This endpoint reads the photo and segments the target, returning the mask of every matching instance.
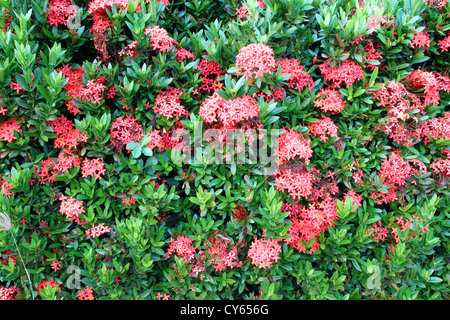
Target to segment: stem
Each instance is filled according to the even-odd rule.
[[[10,231],[10,232],[14,241],[14,242],[23,266],[27,276],[28,280],[30,284],[30,289],[32,297],[32,300],[34,300],[34,296],[32,284],[29,273],[28,272],[26,268],[22,257],[18,246],[15,238],[11,230]]]

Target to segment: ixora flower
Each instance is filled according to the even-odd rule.
[[[250,246],[248,253],[248,257],[252,260],[252,264],[260,268],[270,268],[275,261],[275,263],[280,259],[279,255],[281,252],[281,245],[277,241],[270,239],[256,239],[256,237]]]
[[[82,170],[82,177],[93,176],[96,178],[94,179],[100,179],[102,175],[104,175],[106,171],[105,165],[101,159],[97,158],[89,160],[88,158],[85,158],[82,163],[81,172]]]
[[[16,296],[21,294],[22,293],[20,289],[16,286],[0,286],[0,300],[18,300],[18,298]]]
[[[210,123],[221,122],[224,128],[235,128],[238,123],[242,121],[252,119],[250,118],[258,117],[259,113],[258,103],[256,99],[246,95],[229,100],[223,99],[215,91],[213,95],[205,100],[200,107],[199,114],[203,119],[205,123]]]
[[[91,287],[88,287],[84,289],[79,291],[77,296],[78,300],[95,300],[94,296],[93,295],[93,291]]]
[[[274,56],[273,49],[268,46],[264,44],[259,43],[257,44],[250,44],[242,48],[239,52],[236,57],[236,61],[235,65],[238,74],[242,74],[247,78],[255,78],[262,77],[268,73],[272,73],[276,68],[276,62]]]
[[[61,194],[59,198],[61,202],[60,208],[59,211],[66,216],[69,220],[74,221],[80,223],[80,215],[84,213],[85,213],[85,211],[83,207],[83,202],[73,197],[67,197]]]
[[[152,49],[162,52],[168,52],[173,46],[178,45],[177,41],[170,37],[168,34],[167,30],[157,25],[145,29],[144,33],[145,35],[149,35],[150,39],[150,45]]]
[[[14,135],[14,131],[15,132],[21,133],[22,131],[21,127],[17,124],[16,120],[12,118],[11,118],[1,124],[0,127],[0,140],[2,140],[8,142],[12,142],[16,140],[18,138]]]
[[[414,39],[410,42],[410,44],[413,49],[420,48],[426,48],[427,51],[430,47],[430,40],[427,33],[423,31],[420,32],[414,35]]]
[[[305,138],[305,136],[291,128],[280,135],[279,140],[278,157],[279,155],[279,164],[282,165],[287,163],[291,160],[293,160],[298,157],[307,164],[308,164],[313,154],[313,151],[310,146],[310,141]]]
[[[116,151],[120,154],[122,150],[129,142],[136,141],[140,141],[143,136],[143,128],[137,119],[133,118],[132,115],[126,115],[125,118],[121,117],[116,118],[113,123],[110,130],[111,140],[112,145],[116,148]],[[132,152],[129,149],[128,152]]]
[[[325,89],[321,88],[318,96],[321,97],[314,101],[315,107],[319,108],[325,112],[335,113],[339,113],[345,109],[347,102],[343,100],[339,91],[329,88]]]
[[[181,117],[183,115],[188,116],[189,114],[181,104],[180,97],[182,91],[178,88],[174,88],[170,87],[164,91],[160,91],[160,92],[155,101],[153,109],[154,112],[162,115],[168,118],[168,119],[177,118]]]
[[[289,87],[301,91],[307,87],[311,91],[314,86],[314,81],[310,75],[304,70],[304,66],[300,64],[299,60],[291,58],[292,59],[286,58],[277,62],[277,67],[281,65],[281,75],[285,75],[290,74],[290,78],[286,81]]]
[[[319,69],[324,77],[325,82],[330,82],[329,87],[332,88],[339,88],[344,82],[347,88],[351,86],[358,80],[362,80],[363,76],[364,70],[360,65],[351,60],[346,60],[341,63],[337,63],[337,66],[333,66],[329,61],[324,62],[323,64],[319,65]]]

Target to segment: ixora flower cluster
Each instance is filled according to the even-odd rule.
[[[447,0],[358,1],[355,7],[342,0],[321,0],[293,6],[293,2],[265,0],[178,2],[163,0],[54,0],[30,2],[29,6],[18,6],[3,1],[0,12],[0,210],[2,214],[0,233],[0,300],[39,299],[91,300],[102,299],[288,299],[450,299],[448,262],[450,187],[450,8]]]

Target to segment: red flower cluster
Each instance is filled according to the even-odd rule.
[[[450,91],[450,80],[445,76],[421,70],[415,70],[404,79],[403,83],[391,81],[387,83],[380,84],[381,89],[373,92],[374,100],[378,100],[378,106],[387,106],[388,110],[388,115],[385,121],[380,120],[380,125],[377,130],[385,132],[388,136],[401,145],[410,146],[418,142],[421,137],[425,137],[425,143],[429,142],[428,137],[429,132],[433,136],[437,136],[437,128],[441,128],[440,121],[436,117],[431,120],[426,120],[420,123],[420,117],[424,114],[426,106],[430,104],[438,104],[440,100],[439,91]],[[438,124],[436,128],[431,127],[433,123]]]
[[[450,156],[449,156],[445,159],[440,159],[435,161],[430,164],[430,168],[434,169],[434,173],[437,174],[441,174],[445,177],[449,178],[450,176]]]
[[[87,142],[88,138],[87,135],[81,132],[74,126],[73,122],[69,120],[63,115],[62,115],[55,120],[46,123],[53,128],[53,132],[57,134],[54,143],[55,148],[70,150],[74,150],[82,143]]]
[[[276,263],[280,258],[279,255],[281,252],[281,248],[280,244],[276,241],[271,239],[259,239],[255,238],[251,244],[248,253],[248,257],[252,260],[252,264],[260,268],[266,268],[271,267],[274,262]]]
[[[54,280],[45,280],[38,283],[36,288],[37,288],[39,294],[40,290],[45,289],[49,284],[51,288],[53,288],[58,287],[60,294],[61,292],[61,285]]]
[[[429,142],[429,137],[435,139],[439,139],[450,140],[450,112],[445,112],[443,117],[437,117],[425,120],[420,127],[420,132],[424,139],[425,144]]]
[[[166,149],[172,149],[176,148],[181,150],[185,150],[191,146],[188,145],[188,141],[180,141],[181,136],[179,134],[184,128],[181,123],[182,122],[177,122],[173,127],[173,129],[165,131],[164,133],[161,133],[161,130],[153,130],[147,133],[151,138],[150,142],[146,146],[153,150],[157,148],[162,152],[165,152]],[[180,130],[175,132],[174,130]]]
[[[117,152],[121,153],[123,148],[130,142],[133,141],[139,142],[143,136],[143,130],[142,126],[138,121],[138,120],[127,114],[125,118],[121,117],[116,118],[112,124],[110,131],[110,139]],[[129,149],[128,152],[132,152]]]
[[[427,34],[423,31],[420,32],[414,35],[414,39],[410,42],[410,44],[413,49],[420,48],[426,48],[427,50],[430,48],[430,44],[431,42]]]
[[[324,200],[312,202],[307,208],[294,202],[295,204],[283,203],[282,212],[289,212],[289,218],[292,222],[287,234],[292,238],[283,240],[290,246],[296,249],[300,252],[307,252],[304,243],[310,241],[314,238],[319,236],[321,232],[325,231],[329,227],[334,225],[333,220],[337,218],[336,200],[327,195]],[[310,254],[312,254],[320,247],[316,239],[310,250]]]
[[[62,65],[64,66],[56,70],[62,73],[62,76],[69,79],[67,84],[62,88],[67,91],[67,95],[71,98],[65,101],[68,111],[75,115],[81,112],[80,111],[79,108],[72,102],[77,101],[76,97],[80,97],[82,95],[81,93],[84,87],[81,83],[83,83],[83,76],[85,73],[83,67],[80,67],[73,69],[68,65]]]
[[[188,237],[180,235],[176,239],[172,238],[169,241],[169,248],[166,254],[166,259],[167,259],[175,255],[187,261],[188,265],[192,267],[187,275],[197,277],[199,273],[205,271],[205,264],[201,260],[204,255],[203,251],[198,253],[199,259],[195,256],[197,252],[197,248],[192,245],[193,240]]]
[[[77,296],[78,300],[94,300],[93,291],[91,287],[88,287],[84,289],[79,291]]]
[[[327,61],[320,65],[318,67],[324,77],[324,82],[330,82],[329,87],[332,88],[337,88],[341,87],[344,82],[347,88],[354,84],[356,80],[362,80],[364,71],[362,67],[358,64],[351,60],[345,60],[337,67],[332,66],[330,62]]]
[[[238,74],[243,74],[245,78],[255,78],[262,77],[266,74],[274,71],[276,67],[276,62],[274,56],[273,50],[267,45],[258,43],[256,44],[250,44],[240,49],[240,50],[236,57],[236,61],[235,65]]]
[[[299,60],[292,58],[293,59],[286,58],[276,63],[276,68],[281,65],[281,70],[280,74],[285,75],[290,74],[290,78],[286,81],[289,87],[297,90],[301,92],[306,86],[311,91],[314,86],[314,82],[311,76],[304,70],[304,66],[300,64]]]
[[[349,198],[353,199],[352,200],[352,205],[355,206],[359,206],[352,211],[355,212],[356,212],[358,208],[359,207],[361,206],[362,198],[363,198],[362,195],[357,194],[354,190],[348,190],[344,195],[344,202]]]
[[[258,117],[259,113],[258,103],[256,99],[246,95],[229,100],[222,99],[215,91],[214,94],[205,100],[200,107],[199,114],[203,119],[205,123],[215,123],[220,122],[223,126],[223,128],[236,128],[236,126],[239,122],[253,118]]]
[[[46,14],[47,16],[47,22],[51,26],[58,26],[59,24],[66,25],[67,21],[72,15],[69,9],[71,5],[71,0],[50,0]]]
[[[248,9],[242,4],[241,7],[237,8],[236,9],[236,16],[238,16],[238,18],[242,19],[247,15],[249,15]]]
[[[120,10],[125,10],[128,6],[128,0],[92,0],[89,2],[88,13],[92,15],[103,16],[107,16],[107,14],[106,10],[112,11],[111,10],[113,5],[117,6]]]
[[[387,227],[383,227],[380,219],[378,222],[371,225],[373,231],[371,235],[372,238],[377,241],[377,244],[380,241],[384,242],[388,237],[389,235],[389,228]]]
[[[103,97],[103,94],[106,88],[104,84],[105,80],[101,77],[97,78],[98,79],[88,81],[85,87],[82,88],[80,94],[79,98],[82,100],[85,100],[93,104],[100,104]]]
[[[61,172],[66,172],[70,169],[81,165],[81,160],[79,156],[72,154],[70,150],[62,150],[56,159],[49,157],[45,160],[41,160],[41,166],[37,170],[39,177],[40,184],[47,182],[53,183],[57,174]]]
[[[2,194],[7,196],[9,200],[9,198],[15,193],[12,191],[8,191],[12,189],[14,190],[15,189],[10,183],[5,180],[1,180],[0,186],[0,190],[4,190],[2,192]]]
[[[160,92],[155,101],[153,109],[154,112],[163,115],[169,119],[181,117],[183,115],[188,116],[189,114],[181,104],[180,99],[181,89],[177,88],[168,87],[166,91],[160,91]]]
[[[448,4],[448,0],[425,0],[425,4],[427,4],[431,7],[434,7],[438,9],[442,9],[444,7]]]
[[[18,287],[14,286],[0,286],[0,300],[19,300],[16,296],[21,294],[22,293]]]
[[[235,246],[230,246],[230,240],[222,238],[216,236],[209,239],[209,243],[204,245],[206,245],[205,254],[205,258],[210,262],[213,267],[215,271],[221,271],[228,267],[232,268],[236,267],[240,267],[243,263],[242,261],[239,261],[237,247]]]
[[[82,163],[81,169],[82,173],[82,177],[84,178],[88,176],[94,176],[96,180],[97,179],[100,179],[102,175],[104,175],[106,171],[106,169],[103,162],[98,158],[97,158],[90,160],[86,158],[85,158]]]
[[[16,260],[18,256],[16,253],[16,255],[12,255],[12,253],[15,253],[11,250],[6,250],[1,253],[6,256],[4,259],[2,259],[0,263],[6,265],[8,265],[10,260],[12,260],[14,267],[16,264]]]
[[[138,42],[134,40],[118,53],[120,57],[121,56],[127,56],[133,58],[138,56],[137,48]]]
[[[390,157],[383,159],[381,165],[381,169],[378,173],[378,175],[384,178],[384,184],[390,185],[394,187],[401,187],[405,185],[406,179],[413,175],[413,169],[409,163],[404,160],[397,150],[396,152],[391,152]]]
[[[97,225],[94,225],[90,228],[85,231],[87,238],[92,238],[97,237],[105,233],[107,233],[111,231],[111,227],[105,226],[104,223],[101,223]]]
[[[450,34],[449,34],[443,39],[438,41],[438,45],[439,45],[441,49],[441,53],[446,52],[448,52],[450,49]]]
[[[0,126],[0,140],[2,140],[9,143],[14,141],[18,138],[14,135],[14,131],[15,132],[21,133],[22,131],[21,127],[17,124],[16,119],[10,118],[7,121],[3,122]]]
[[[195,257],[195,255],[197,248],[192,245],[193,240],[188,237],[180,235],[176,239],[172,238],[169,241],[169,248],[166,253],[166,259],[167,259],[175,255],[186,260],[188,262],[192,261]]]
[[[201,82],[201,86],[198,88],[201,90],[210,92],[216,89],[219,82],[217,80],[224,72],[220,65],[215,61],[210,60],[205,58],[203,58],[197,66],[196,70],[201,72],[200,76]]]
[[[1,28],[0,26],[0,31],[4,31],[6,32],[8,30],[11,23],[13,19],[13,17],[12,17],[8,14],[9,10],[10,9],[5,8],[4,11],[4,17],[3,17],[5,25],[5,28]]]
[[[245,221],[247,220],[249,216],[249,212],[248,211],[245,207],[244,204],[240,204],[238,203],[234,209],[231,215],[232,215],[233,219],[240,221]]]
[[[376,30],[382,26],[383,27],[389,25],[389,23],[392,28],[394,26],[394,22],[390,19],[387,19],[387,15],[382,15],[384,16],[378,15],[374,15],[370,17],[369,18],[367,22],[367,30],[371,30],[372,29]]]
[[[168,52],[174,45],[178,45],[178,44],[174,39],[169,36],[167,30],[157,25],[145,29],[144,34],[146,35],[150,35],[150,45],[153,50],[156,50],[162,52]]]
[[[80,217],[81,214],[85,213],[85,211],[83,207],[83,202],[73,197],[67,197],[61,194],[58,199],[62,202],[61,203],[59,211],[64,215],[70,220],[79,223],[81,222]]]
[[[290,160],[294,160],[298,157],[306,164],[308,164],[313,152],[310,146],[310,140],[308,140],[301,134],[291,128],[292,129],[286,130],[280,135],[278,143],[279,144],[278,153],[278,161],[280,165],[287,164]]]
[[[322,87],[318,95],[320,98],[315,100],[314,103],[315,107],[319,108],[325,112],[335,113],[339,113],[346,107],[347,103],[346,101],[343,101],[340,92],[336,90],[329,88],[323,89]]]
[[[367,63],[367,67],[373,70],[378,66],[370,63],[371,62],[375,60],[379,61],[383,58],[382,53],[376,50],[372,41],[368,41],[364,44],[364,48],[365,56],[363,60],[365,64],[366,63]],[[380,47],[380,44],[378,44],[377,47]],[[383,66],[378,67],[381,69],[382,67]]]
[[[186,59],[196,59],[195,55],[189,50],[185,49],[180,47],[175,49],[175,53],[177,56],[176,58],[179,64],[180,63]]]
[[[276,173],[275,181],[276,189],[282,192],[287,191],[294,200],[300,197],[307,197],[311,195],[313,191],[313,180],[314,178],[312,174],[306,170],[295,171],[290,168],[279,168]]]
[[[308,127],[309,128],[311,133],[315,136],[319,136],[320,137],[320,141],[326,142],[328,141],[330,137],[337,136],[338,128],[331,119],[332,118],[326,117],[324,117],[317,122],[316,122],[309,124]]]

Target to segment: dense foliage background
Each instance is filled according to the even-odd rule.
[[[0,210],[7,215],[0,237],[0,299],[450,299],[450,192],[450,131],[449,94],[450,5],[447,0],[328,1],[324,0],[201,0],[183,1],[91,0],[0,0]],[[173,150],[194,151],[194,139],[182,145],[171,133],[183,132],[193,136],[199,120],[205,130],[222,134],[233,128],[244,134],[245,143],[252,143],[249,128],[260,132],[280,129],[278,170],[271,174],[261,174],[267,163],[249,161],[248,155],[244,162],[175,161]],[[211,142],[226,139],[221,135],[202,142],[206,151]]]

